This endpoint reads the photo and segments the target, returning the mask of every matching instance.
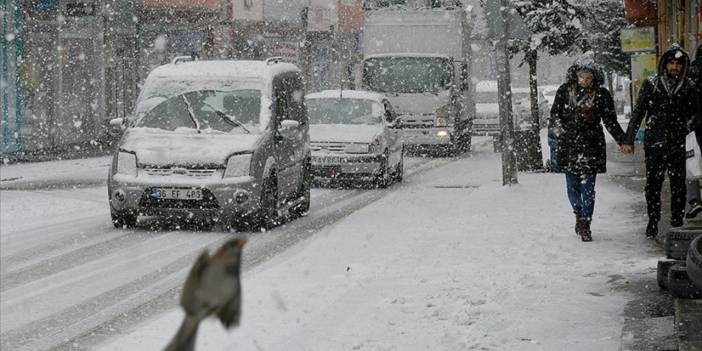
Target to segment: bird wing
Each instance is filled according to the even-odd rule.
[[[185,309],[186,313],[193,315],[197,315],[198,311],[201,307],[200,295],[199,291],[201,288],[201,279],[204,272],[209,265],[210,257],[208,252],[204,251],[198,258],[193,265],[186,279],[183,289],[181,299],[181,306]]]
[[[218,316],[221,322],[227,329],[238,326],[240,318],[241,310],[241,295],[240,286],[237,284],[230,299],[227,302],[218,312],[217,316]]]

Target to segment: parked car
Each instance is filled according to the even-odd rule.
[[[476,113],[473,125],[474,132],[481,135],[488,135],[497,136],[500,132],[499,109],[499,95],[496,81],[481,81],[476,84],[475,91]],[[511,87],[513,119],[515,130],[526,129],[530,128],[531,114],[530,91],[529,87]],[[545,99],[540,95],[539,100],[540,121],[545,120],[544,116],[545,112]]]
[[[305,110],[302,76],[297,66],[272,59],[264,61],[204,61],[184,62],[177,59],[172,63],[158,67],[149,74],[138,100],[134,117],[127,121],[115,119],[110,124],[123,125],[126,129],[115,153],[108,178],[108,193],[112,219],[115,227],[133,227],[141,215],[165,216],[188,220],[196,216],[234,226],[244,225],[270,227],[278,223],[279,216],[287,211],[302,216],[309,208],[311,179],[308,122]]]
[[[555,99],[556,93],[559,87],[559,85],[543,85],[538,87],[539,92],[542,96],[544,99],[546,103],[546,107],[549,112],[553,104]]]
[[[363,91],[343,90],[329,90],[307,95],[305,100],[310,121],[310,128],[312,155],[312,173],[316,178],[342,180],[369,180],[374,182],[380,187],[385,187],[394,181],[401,181],[403,177],[403,148],[401,121],[397,118],[390,102],[383,94]]]

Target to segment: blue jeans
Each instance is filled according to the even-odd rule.
[[[574,212],[577,218],[589,221],[591,220],[594,210],[595,200],[595,190],[596,176],[595,174],[587,175],[582,175],[571,173],[566,173],[566,182],[568,197]]]

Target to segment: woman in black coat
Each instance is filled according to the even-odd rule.
[[[593,63],[576,62],[568,71],[566,83],[558,88],[551,111],[551,117],[558,143],[558,153],[557,160],[561,172],[565,172],[568,197],[576,217],[575,232],[584,241],[592,241],[590,226],[594,209],[596,174],[606,172],[606,146],[602,122],[615,140],[621,145],[625,140],[625,134],[618,122],[612,97],[608,90],[602,87],[603,77],[600,71]]]

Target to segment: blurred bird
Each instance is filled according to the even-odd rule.
[[[180,302],[185,312],[185,317],[178,331],[164,351],[189,351],[194,349],[199,323],[209,316],[216,315],[227,329],[239,325],[241,310],[241,295],[240,276],[241,256],[243,247],[247,240],[246,236],[239,236],[223,244],[211,257],[207,251],[201,254],[192,267],[186,279],[183,289]]]

